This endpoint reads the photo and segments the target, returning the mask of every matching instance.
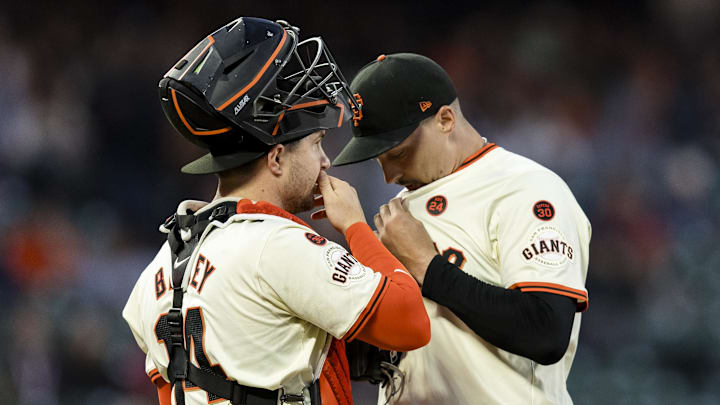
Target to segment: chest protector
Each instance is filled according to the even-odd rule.
[[[189,361],[188,343],[183,336],[184,321],[182,309],[184,295],[183,282],[188,266],[187,264],[172,268],[173,303],[167,317],[170,334],[168,375],[175,394],[177,405],[185,405],[183,385],[185,381],[189,382],[209,393],[228,400],[234,405],[275,405],[279,403],[303,403],[304,395],[284,394],[283,390],[270,390],[242,385],[228,379],[209,368],[197,367]],[[214,221],[223,223],[236,213],[237,202],[226,202],[218,205],[213,209],[197,214],[180,215],[176,213],[163,224],[163,231],[167,232],[173,263],[183,263],[192,256],[204,234]],[[319,384],[317,380],[309,388],[311,404],[321,404]],[[213,231],[213,226],[208,233]]]

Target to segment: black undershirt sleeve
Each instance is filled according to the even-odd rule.
[[[428,267],[422,288],[422,295],[448,308],[478,335],[488,342],[504,350],[530,359],[544,365],[556,363],[563,357],[568,346],[576,308],[576,301],[569,297],[550,293],[534,292],[524,293],[518,290],[512,290],[487,284],[462,271],[455,265],[442,256],[436,255]]]

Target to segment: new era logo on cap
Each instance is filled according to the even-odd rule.
[[[432,106],[432,103],[429,101],[420,101],[419,104],[421,111],[424,112]]]

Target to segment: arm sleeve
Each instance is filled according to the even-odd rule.
[[[576,309],[575,300],[565,296],[546,292],[523,292],[517,289],[506,289],[485,283],[464,272],[455,265],[438,254],[431,262],[427,270],[422,290],[424,296],[447,307],[478,335],[490,343],[502,349],[531,359],[541,364],[553,364],[562,358],[568,346]]]
[[[378,303],[372,303],[373,313],[366,313],[366,319],[361,317],[344,338],[348,341],[356,338],[383,349],[405,351],[416,349],[428,343],[430,339],[430,323],[422,299],[420,290],[416,282],[401,263],[391,254],[377,238],[366,223],[357,223],[347,229],[346,236],[351,250],[360,262],[383,274],[386,279],[386,291],[382,296],[378,296]]]

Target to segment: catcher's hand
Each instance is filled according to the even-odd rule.
[[[349,227],[355,223],[360,222],[365,222],[365,217],[356,190],[348,183],[337,178],[327,175],[324,171],[320,171],[318,179],[318,185],[315,190],[320,192],[321,196],[315,197],[314,206],[325,206],[312,214],[311,217],[315,221],[326,217],[337,231],[344,234]]]

